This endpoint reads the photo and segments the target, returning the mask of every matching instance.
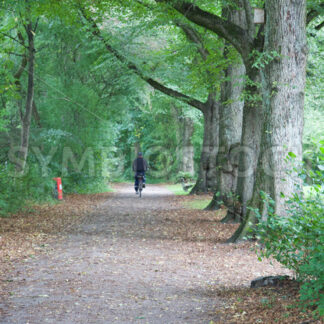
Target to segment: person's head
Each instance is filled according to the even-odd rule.
[[[138,155],[138,157],[143,157],[143,153],[141,152],[139,152]]]

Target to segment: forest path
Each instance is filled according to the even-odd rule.
[[[251,279],[259,275],[274,274],[270,265],[257,264],[254,252],[244,248],[234,249],[228,245],[213,240],[208,232],[214,222],[215,213],[183,209],[166,188],[159,185],[149,185],[144,191],[141,199],[136,196],[131,185],[116,186],[116,191],[108,196],[107,200],[88,216],[81,225],[69,230],[68,234],[62,234],[47,253],[43,253],[16,266],[13,289],[1,323],[170,323],[208,323],[212,320],[217,322],[216,309],[224,306],[224,302],[214,293],[214,287],[220,284],[224,286],[247,285]]]

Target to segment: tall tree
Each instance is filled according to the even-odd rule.
[[[275,53],[264,49],[264,30],[263,25],[257,29],[254,23],[252,6],[248,0],[242,1],[246,18],[247,27],[243,28],[210,12],[201,9],[194,3],[182,1],[155,0],[159,3],[166,3],[175,9],[189,20],[214,32],[232,44],[240,54],[244,63],[248,79],[245,88],[245,101],[243,113],[243,127],[241,145],[241,154],[239,164],[239,175],[237,189],[237,193],[241,202],[241,206],[237,212],[243,223],[233,238],[234,240],[247,230],[251,213],[246,217],[248,201],[253,197],[253,206],[257,205],[256,200],[259,204],[262,200],[258,195],[259,186],[254,188],[256,176],[257,162],[260,170],[262,163],[258,162],[262,136],[263,148],[267,137],[263,132],[264,113],[268,114],[265,125],[269,125],[269,114],[274,120],[280,115],[278,110],[271,108],[268,103],[270,99],[266,99],[265,93],[272,94],[266,81],[261,85],[261,76],[260,72],[274,57]],[[269,0],[266,7],[267,26],[266,35],[268,48],[275,47],[272,38],[270,30],[284,29],[288,36],[287,40],[295,33],[304,33],[304,29],[300,22],[297,18],[298,31],[293,30],[293,24],[289,21],[291,16],[290,10],[294,11],[298,8],[304,8],[306,4],[299,1],[284,4],[282,0],[275,3]],[[276,72],[275,63],[271,63],[266,70],[271,72],[265,73],[264,81],[272,78],[268,76]],[[271,161],[279,161],[283,156],[273,149]],[[286,88],[286,97],[294,98],[294,92],[292,88]],[[282,205],[278,198],[280,194],[276,190],[275,197],[278,207]],[[292,181],[288,181],[284,191],[289,191]],[[289,113],[287,117],[289,127],[293,118]],[[277,47],[282,45],[284,51],[287,44],[281,44],[279,36]],[[301,132],[303,126],[298,122],[297,132]],[[287,11],[286,19],[283,19],[284,7]],[[286,56],[290,57],[292,49],[287,50]],[[289,28],[283,29],[283,22],[287,23]],[[301,69],[293,73],[304,73],[301,65]],[[258,184],[261,179],[258,170]],[[263,152],[261,159],[266,160]],[[279,54],[283,51],[278,47]],[[297,142],[300,137],[296,134]],[[300,119],[300,112],[296,118]],[[283,32],[280,37],[285,37]],[[270,124],[275,124],[273,119]],[[269,134],[267,138],[273,138]],[[269,10],[271,15],[267,16]],[[265,112],[266,108],[271,110]],[[295,43],[290,39],[291,44]],[[277,184],[271,187],[276,188]],[[283,190],[285,186],[281,184]],[[279,17],[283,18],[278,21]]]
[[[219,113],[220,103],[217,97],[217,93],[215,85],[209,85],[209,92],[207,100],[204,105],[202,111],[204,118],[204,132],[203,141],[198,173],[198,177],[195,185],[190,193],[194,194],[211,191],[215,190],[217,181],[216,180],[216,176],[217,172],[216,167],[216,160],[219,144]],[[210,53],[204,45],[203,39],[197,31],[191,26],[182,22],[178,21],[175,23],[181,28],[189,42],[191,42],[196,45],[202,60],[205,62],[209,59]],[[211,76],[211,71],[207,69],[205,73],[209,76]]]
[[[266,113],[262,131],[261,152],[258,164],[256,180],[251,207],[239,229],[231,240],[241,239],[257,220],[254,208],[258,208],[262,216],[267,216],[267,204],[260,197],[260,191],[267,193],[275,200],[275,212],[279,215],[286,216],[285,197],[290,196],[296,191],[296,181],[294,174],[290,175],[285,173],[287,166],[285,158],[289,151],[300,162],[302,158],[302,140],[306,60],[307,53],[306,32],[306,0],[301,0],[290,2],[279,0],[268,0],[266,4],[267,21],[265,31],[265,46],[264,53],[274,53],[274,57],[268,63],[263,71],[264,81],[264,93],[263,100]]]
[[[34,96],[34,76],[35,58],[35,54],[34,37],[36,29],[37,23],[35,27],[34,27],[30,17],[30,9],[28,9],[29,13],[27,18],[27,22],[24,26],[26,31],[28,41],[27,44],[28,51],[27,58],[28,73],[27,94],[26,100],[25,111],[21,113],[21,125],[22,123],[21,132],[20,147],[19,151],[20,163],[17,170],[23,173],[25,169],[28,153],[29,145],[30,127],[33,108]]]
[[[237,24],[208,11],[202,9],[194,3],[190,2],[182,1],[156,0],[157,3],[163,3],[172,7],[178,12],[192,22],[213,32],[223,38],[233,46],[241,56],[243,62],[245,67],[247,79],[244,89],[245,97],[243,112],[243,122],[238,174],[237,194],[241,203],[241,207],[235,212],[239,214],[237,218],[245,217],[247,201],[252,197],[256,168],[260,149],[261,131],[263,120],[263,106],[261,101],[260,76],[260,72],[258,68],[255,64],[255,53],[263,51],[263,25],[258,30],[254,23],[252,6],[248,0],[238,0],[234,1],[238,8],[242,8],[246,21],[246,26],[241,27]]]
[[[201,111],[204,116],[204,136],[197,183],[193,189],[192,193],[204,192],[215,189],[216,179],[216,158],[218,146],[218,134],[219,112],[219,103],[214,85],[209,87],[208,92],[208,96],[206,101],[201,101],[175,90],[148,76],[147,73],[143,73],[139,66],[132,62],[131,60],[111,46],[107,39],[103,37],[102,33],[94,20],[91,16],[91,12],[87,11],[84,7],[79,7],[85,19],[90,23],[92,30],[92,34],[100,39],[105,45],[106,49],[116,57],[119,61],[123,63],[143,80],[156,89],[167,95],[182,101]],[[188,25],[184,25],[177,22],[177,24],[185,33],[189,41],[195,43],[202,58],[206,60],[209,54],[208,51],[204,48],[202,40],[198,32]]]
[[[238,167],[239,149],[242,132],[242,121],[244,100],[242,92],[244,84],[245,67],[239,58],[237,61],[226,68],[224,72],[224,80],[221,85],[221,103],[219,129],[219,150],[217,156],[217,174],[216,187],[213,199],[206,209],[218,209],[222,204],[226,205],[229,210],[226,217],[223,221],[233,221],[234,212],[235,195],[238,177]],[[230,5],[223,8],[223,17],[243,28],[246,26],[246,18],[242,7],[242,3],[238,3],[241,7],[235,6],[234,8]],[[224,56],[228,56],[228,52],[233,51],[231,45],[227,42],[224,52]]]
[[[10,52],[8,53],[22,57],[20,65],[17,71],[13,76],[14,78],[15,88],[20,97],[18,100],[18,108],[20,120],[20,138],[19,143],[12,144],[17,147],[18,157],[12,157],[16,165],[16,171],[23,175],[25,169],[29,147],[30,129],[33,107],[35,107],[34,98],[34,89],[35,49],[35,36],[38,22],[38,18],[34,14],[34,5],[27,0],[25,0],[15,4],[7,4],[10,13],[14,12],[20,18],[15,20],[15,25],[6,33],[1,33],[19,46],[12,46],[19,50]],[[23,90],[23,85],[21,80],[24,72],[27,72],[27,82],[26,91]],[[25,104],[23,105],[24,100]]]

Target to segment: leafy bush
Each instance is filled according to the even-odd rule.
[[[31,202],[38,202],[51,201],[53,198],[53,190],[55,183],[52,176],[60,173],[53,171],[47,176],[42,176],[38,166],[31,163],[29,164],[28,171],[22,176],[16,176],[14,165],[8,163],[5,165],[0,165],[0,216],[8,216],[12,213],[16,212],[22,208],[27,204]],[[62,178],[63,190],[64,194],[69,193],[95,193],[108,191],[108,178],[100,175],[96,176],[89,176],[88,174],[84,173],[71,172],[69,175]]]
[[[85,173],[74,172],[70,172],[69,175],[62,178],[63,188],[65,193],[80,193],[80,194],[104,192],[108,191],[108,178],[101,176],[94,176],[96,175],[91,176]]]
[[[15,168],[13,164],[8,163],[4,165],[0,164],[0,189],[1,193],[0,200],[0,216],[7,216],[9,214],[17,211],[25,205],[27,201],[37,201],[48,200],[52,198],[52,191],[54,183],[50,177],[41,177],[39,173],[39,167],[31,165],[28,172],[22,176],[15,176]]]
[[[295,272],[297,279],[302,282],[300,293],[305,306],[311,306],[315,308],[317,314],[324,317],[324,198],[324,176],[323,172],[324,156],[324,149],[322,146],[316,158],[317,164],[316,170],[310,170],[304,169],[300,170],[300,176],[304,179],[309,178],[313,181],[307,196],[300,190],[287,200],[288,210],[288,217],[280,217],[274,213],[274,202],[267,194],[262,193],[263,199],[268,205],[268,216],[266,221],[262,220],[259,214],[260,221],[257,230],[263,249],[258,251],[260,257],[273,257],[282,264]]]

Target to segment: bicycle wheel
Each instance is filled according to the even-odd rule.
[[[141,198],[142,191],[143,187],[143,179],[141,178],[139,178],[139,184],[138,188],[139,192],[139,197]]]

